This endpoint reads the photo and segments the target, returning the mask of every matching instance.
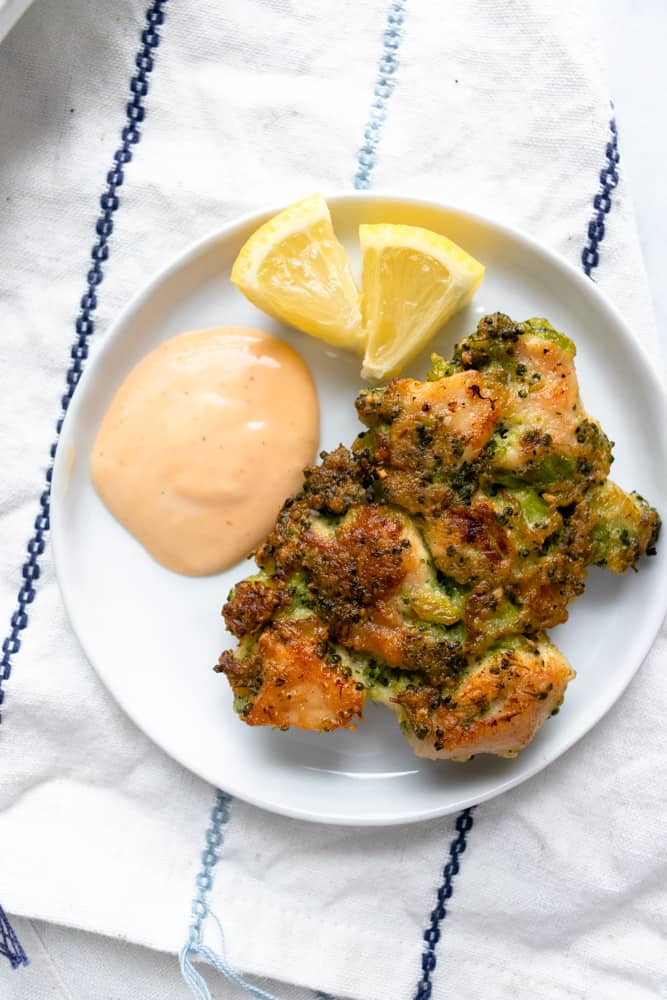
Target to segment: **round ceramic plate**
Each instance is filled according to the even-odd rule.
[[[245,727],[234,714],[228,681],[211,670],[222,648],[231,644],[219,612],[231,585],[254,570],[247,561],[218,576],[193,580],[165,570],[116,522],[93,491],[88,460],[96,431],[113,395],[130,369],[159,342],[183,330],[230,324],[257,326],[277,333],[301,352],[315,376],[321,403],[321,446],[328,449],[353,440],[359,430],[353,402],[360,386],[359,360],[273,322],[248,303],[229,281],[230,268],[243,242],[270,211],[236,221],[186,251],[131,302],[107,335],[79,385],[64,426],[53,478],[53,542],[58,576],[69,616],[88,658],[124,710],[158,745],[188,768],[228,792],[267,809],[307,820],[346,824],[395,824],[443,815],[496,795],[544,769],[596,723],[617,699],[646,655],[667,608],[667,579],[663,555],[642,561],[639,573],[621,577],[592,569],[585,595],[571,607],[569,622],[550,633],[578,671],[558,716],[547,721],[530,746],[512,761],[480,756],[465,764],[423,761],[413,755],[389,710],[371,705],[357,730],[322,734]],[[544,315],[574,339],[583,401],[616,443],[613,476],[625,489],[636,489],[667,513],[667,417],[663,390],[630,330],[590,280],[564,261],[520,233],[452,208],[407,199],[362,193],[329,198],[335,228],[358,269],[357,228],[360,223],[390,222],[420,225],[445,233],[486,264],[486,277],[472,306],[454,319],[404,373],[424,377],[432,349],[448,355],[454,342],[472,329],[482,313],[501,310],[518,319]]]

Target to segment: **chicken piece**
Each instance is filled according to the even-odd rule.
[[[622,573],[655,547],[661,519],[646,501],[608,481],[612,445],[581,404],[574,366],[574,344],[542,319],[517,324],[500,314],[483,318],[475,332],[456,347],[452,362],[436,360],[427,382],[395,378],[387,387],[361,392],[356,405],[365,427],[350,450],[342,445],[305,472],[302,491],[286,501],[271,534],[255,555],[261,572],[236,586],[222,612],[229,629],[240,641],[237,651],[223,653],[217,668],[228,676],[241,718],[250,725],[296,726],[324,731],[355,724],[367,697],[392,708],[417,755],[463,760],[476,753],[514,754],[524,747],[560,703],[573,671],[542,631],[567,620],[569,603],[584,590],[587,565],[594,564]]]
[[[487,447],[502,412],[501,400],[507,393],[498,383],[490,390],[481,372],[461,371],[439,381],[421,382],[411,379],[394,379],[386,388],[362,392],[357,399],[357,410],[361,419],[371,430],[360,436],[354,446],[356,452],[367,455],[371,463],[381,469],[381,487],[384,501],[400,506],[411,514],[428,515],[449,503],[454,493],[458,493],[463,503],[468,500],[473,490],[465,488],[469,480],[468,473]]]
[[[337,659],[328,654],[328,631],[315,617],[296,619],[278,619],[263,630],[257,641],[235,656],[228,651],[222,652],[217,669],[226,673],[235,695],[235,708],[248,726],[271,725],[286,729],[291,726],[322,731],[329,731],[349,725],[356,716],[361,717],[365,698],[364,685],[355,681],[348,670],[340,670]]]
[[[498,648],[488,651],[463,673],[457,687],[445,693],[427,686],[405,691],[386,703],[395,711],[409,742],[418,757],[466,761],[475,754],[486,753],[512,757],[528,745],[541,725],[561,704],[568,683],[575,675],[561,652],[541,632],[534,639],[516,638]]]
[[[480,473],[484,482],[503,483],[511,487],[533,486],[549,502],[559,507],[579,500],[589,485],[604,481],[610,469],[612,447],[597,421],[589,417],[581,402],[574,364],[576,349],[571,340],[557,331],[543,318],[517,324],[505,315],[498,313],[483,318],[473,334],[455,348],[454,360],[448,365],[438,359],[428,378],[437,378],[441,372],[473,369],[483,375],[490,394],[504,389],[507,395]]]
[[[517,557],[517,547],[513,532],[508,529],[509,514],[502,512],[511,510],[509,503],[498,504],[479,491],[467,504],[457,503],[443,508],[439,517],[424,518],[423,527],[424,536],[436,566],[443,574],[461,584],[475,584],[481,579],[492,576],[497,583],[501,583],[508,578]],[[518,508],[511,515],[519,517]]]

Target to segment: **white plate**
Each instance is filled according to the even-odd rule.
[[[0,42],[6,36],[18,20],[31,4],[33,0],[0,0]]]
[[[253,325],[276,331],[302,353],[316,377],[322,408],[322,448],[352,441],[359,429],[353,403],[360,384],[358,359],[338,353],[305,336],[274,324],[250,305],[228,281],[231,265],[243,241],[271,213],[261,213],[233,223],[189,249],[130,303],[106,337],[80,383],[65,422],[53,476],[53,544],[60,586],[72,624],[90,661],[125,711],[158,745],[191,770],[225,790],[266,809],[312,821],[380,825],[415,821],[446,814],[489,798],[529,778],[559,756],[601,718],[619,696],[647,653],[667,608],[664,554],[643,561],[639,573],[620,577],[592,569],[585,595],[573,605],[569,622],[550,633],[578,672],[559,715],[546,723],[529,748],[513,761],[479,757],[466,764],[422,761],[413,756],[389,711],[371,705],[358,730],[321,734],[248,728],[234,716],[228,681],[210,670],[228,640],[219,611],[232,584],[253,570],[247,562],[217,577],[192,580],[160,567],[110,515],[92,488],[87,466],[94,436],[112,396],[133,365],[159,342],[183,330],[222,324]],[[544,315],[574,338],[584,403],[616,443],[613,477],[625,488],[636,488],[663,512],[667,511],[667,417],[663,389],[624,322],[591,281],[561,259],[519,233],[454,209],[401,198],[359,193],[329,199],[336,230],[358,266],[355,244],[359,222],[406,222],[441,230],[487,264],[486,278],[472,307],[455,319],[410,367],[410,374],[424,375],[431,349],[448,354],[455,341],[471,330],[482,313],[501,309],[518,319]]]

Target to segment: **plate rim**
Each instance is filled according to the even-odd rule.
[[[605,686],[581,729],[567,740],[557,754],[546,762],[538,756],[526,771],[511,775],[480,795],[464,795],[444,806],[415,810],[406,814],[388,813],[357,817],[331,812],[326,815],[310,813],[306,808],[280,803],[269,803],[260,796],[244,791],[242,781],[226,785],[225,792],[249,804],[275,814],[304,821],[342,826],[379,827],[412,824],[450,815],[492,799],[531,779],[557,761],[598,724],[620,698],[638,672],[653,644],[667,613],[667,579],[651,604],[650,613],[633,641],[633,665],[614,687]],[[660,412],[662,428],[667,427],[667,393],[648,352],[618,308],[591,278],[555,250],[539,241],[519,227],[455,204],[403,193],[399,189],[368,191],[336,189],[322,194],[330,207],[347,202],[388,202],[454,214],[474,224],[492,228],[501,236],[538,252],[552,267],[565,273],[616,325],[634,353]],[[219,781],[208,769],[188,760],[188,755],[166,747],[127,700],[118,693],[98,666],[77,626],[78,615],[67,595],[59,567],[64,564],[65,532],[59,514],[66,492],[64,487],[69,473],[67,456],[83,394],[75,392],[65,415],[53,465],[51,489],[51,540],[55,575],[67,617],[83,653],[107,691],[133,723],[163,752],[192,773],[216,787]],[[89,381],[103,365],[118,335],[129,320],[160,285],[218,242],[229,238],[234,231],[246,227],[282,210],[287,204],[283,201],[263,206],[233,218],[189,243],[164,266],[155,270],[152,275],[129,299],[103,334],[95,355],[86,366],[80,382]]]

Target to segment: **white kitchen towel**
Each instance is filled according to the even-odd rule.
[[[519,225],[587,269],[620,307],[655,358],[656,339],[628,193],[618,174],[596,5],[572,0],[408,0],[324,0],[310,5],[281,0],[115,0],[37,0],[0,47],[0,289],[2,307],[0,437],[5,475],[0,482],[0,620],[8,623],[2,663],[7,673],[0,740],[0,903],[11,913],[85,929],[177,953],[185,942],[215,791],[168,759],[126,719],[90,669],[67,622],[55,583],[41,498],[68,368],[84,366],[83,336],[94,353],[121,304],[189,241],[255,205],[363,182],[458,203]],[[663,892],[666,830],[663,636],[623,699],[587,737],[536,779],[470,815],[388,830],[326,828],[269,816],[236,800],[231,806],[209,902],[224,926],[228,960],[248,974],[273,979],[272,991],[292,998],[295,986],[363,1000],[466,997],[599,997],[641,1000],[664,995],[667,910]],[[0,967],[0,996],[28,997],[33,969]],[[235,987],[218,986],[216,996],[236,996]]]

